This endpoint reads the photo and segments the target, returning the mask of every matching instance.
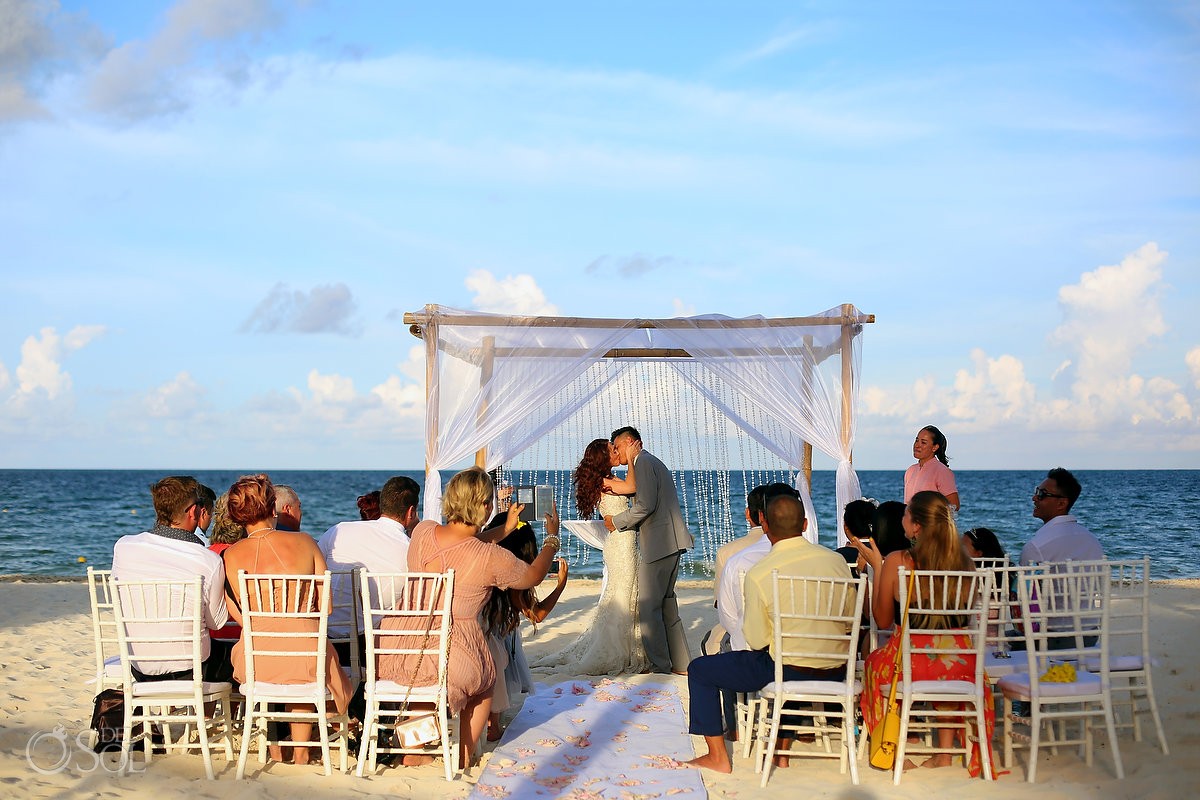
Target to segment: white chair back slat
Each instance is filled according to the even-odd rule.
[[[781,575],[777,570],[772,572],[771,608],[775,680],[759,693],[759,735],[756,740],[756,770],[762,772],[761,785],[765,787],[772,772],[776,755],[838,758],[842,774],[849,770],[853,784],[858,783],[855,711],[862,684],[854,677],[866,595],[866,577],[848,578]],[[785,681],[784,664],[815,664],[844,669],[844,680]],[[825,747],[807,750],[776,750],[781,732],[789,738],[808,731],[820,737]],[[823,713],[813,715],[808,723],[786,723],[782,711],[787,703],[819,703]],[[840,739],[836,751],[830,746],[833,735]]]
[[[437,746],[443,758],[446,780],[453,780],[457,773],[458,727],[450,716],[448,701],[448,674],[453,612],[454,570],[443,573],[375,573],[364,570],[360,582],[366,649],[364,663],[366,709],[357,772],[360,777],[368,770],[374,772],[379,754],[424,752],[379,742],[402,716],[408,717],[427,712],[432,704],[438,719],[442,738]],[[405,663],[421,664],[436,665],[436,683],[422,686],[409,686],[407,681],[383,681],[378,676],[380,657],[405,659]]]
[[[241,599],[245,679],[241,688],[247,700],[243,739],[237,772],[238,779],[244,777],[250,742],[258,739],[260,764],[265,762],[267,740],[268,721],[308,721],[313,723],[317,738],[304,744],[320,745],[322,766],[326,776],[332,775],[332,749],[338,749],[340,771],[345,772],[348,765],[348,717],[328,710],[329,649],[328,620],[331,603],[329,570],[318,574],[250,574],[243,570],[237,574]],[[279,658],[293,662],[282,670],[289,674],[312,674],[312,682],[276,684],[263,681],[259,675],[269,674],[268,665]],[[311,705],[311,711],[297,710],[293,705]],[[338,724],[331,733],[331,723]],[[272,709],[273,704],[285,710]]]
[[[169,732],[168,725],[184,724],[183,736],[174,742],[166,733],[161,748],[186,750],[199,749],[203,756],[206,775],[211,781],[215,777],[209,740],[210,728],[219,736],[227,759],[232,760],[230,707],[231,684],[227,682],[203,682],[203,579],[197,576],[189,580],[123,580],[112,578],[109,583],[121,665],[125,712],[120,771],[129,768],[134,726],[141,725],[146,761],[150,762],[153,750],[148,732],[154,724]],[[149,676],[190,671],[189,677],[162,681],[150,680]],[[206,704],[212,706],[217,718],[211,722],[206,715]],[[144,681],[135,680],[135,669],[148,678]],[[196,730],[198,742],[191,743],[190,730]]]
[[[1018,585],[1025,645],[1026,671],[1001,678],[998,684],[1005,697],[1003,741],[1006,767],[1011,767],[1014,749],[1027,746],[1030,752],[1026,780],[1035,782],[1043,726],[1052,720],[1057,724],[1052,746],[1081,745],[1089,767],[1092,762],[1092,723],[1101,720],[1106,728],[1116,776],[1122,779],[1124,772],[1114,726],[1109,659],[1110,568],[1107,561],[1044,563],[1042,571],[1024,576]],[[1029,704],[1028,735],[1014,729],[1013,701]],[[1076,669],[1074,681],[1062,681],[1062,664]],[[1073,719],[1078,721],[1078,735],[1067,734],[1066,723]],[[1084,663],[1095,656],[1095,673],[1084,670]]]
[[[953,751],[969,759],[973,741],[979,745],[984,778],[991,780],[990,740],[986,733],[985,657],[993,576],[989,570],[952,571],[910,570],[901,566],[898,575],[901,608],[908,607],[908,616],[901,635],[901,675],[892,678],[901,681],[901,727],[893,774],[893,784],[900,784],[906,752],[946,753],[933,743],[922,745],[908,743],[912,720],[919,719],[916,730],[930,731],[938,727],[961,727],[964,731]],[[966,662],[973,665],[970,677],[954,680],[917,680],[913,673],[913,653],[919,653],[922,659],[940,659],[948,663]],[[947,712],[938,705],[957,701],[970,704],[971,713]],[[913,582],[911,593],[909,587],[910,574]]]

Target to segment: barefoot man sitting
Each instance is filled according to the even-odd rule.
[[[746,573],[744,581],[744,613],[743,632],[750,649],[699,657],[687,667],[690,702],[689,733],[705,737],[709,751],[686,764],[725,773],[733,771],[723,734],[720,692],[755,692],[775,679],[771,598],[772,571],[788,576],[851,578],[845,558],[830,549],[808,542],[802,535],[807,526],[802,502],[794,496],[785,494],[772,498],[767,505],[763,529],[771,544],[771,551]],[[810,679],[841,680],[845,678],[844,660],[839,663],[837,659],[806,659],[801,663],[784,662],[784,679],[789,681]],[[788,620],[788,626],[799,633],[804,626],[829,624]]]

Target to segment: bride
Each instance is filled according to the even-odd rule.
[[[637,615],[638,548],[635,531],[617,530],[608,534],[602,547],[606,576],[601,596],[592,618],[578,638],[560,651],[539,658],[532,666],[538,668],[571,665],[577,673],[590,675],[639,673],[648,665],[641,639]],[[580,519],[620,514],[629,507],[628,497],[636,492],[632,468],[626,480],[615,478],[611,469],[619,464],[616,448],[606,439],[596,439],[589,443],[572,479],[575,486],[576,506]],[[637,451],[631,450],[629,455],[630,463]]]

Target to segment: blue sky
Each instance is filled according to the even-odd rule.
[[[866,332],[856,462],[862,468],[904,468],[916,428],[932,421],[948,434],[955,468],[1200,467],[1200,3],[1156,1],[1036,3],[451,3],[230,0],[107,3],[0,0],[0,337],[0,467],[417,468],[422,462],[423,358],[399,317],[431,303],[493,311],[649,318],[697,314],[800,316],[850,301],[878,319]]]

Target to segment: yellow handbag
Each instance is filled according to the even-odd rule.
[[[902,641],[897,647],[893,674],[884,716],[870,731],[870,764],[876,768],[890,770],[894,765],[901,725],[900,715],[896,701],[897,684],[901,680],[902,660]],[[910,573],[904,608],[900,624],[893,636],[901,636],[907,623],[908,607],[912,595],[915,573]]]

